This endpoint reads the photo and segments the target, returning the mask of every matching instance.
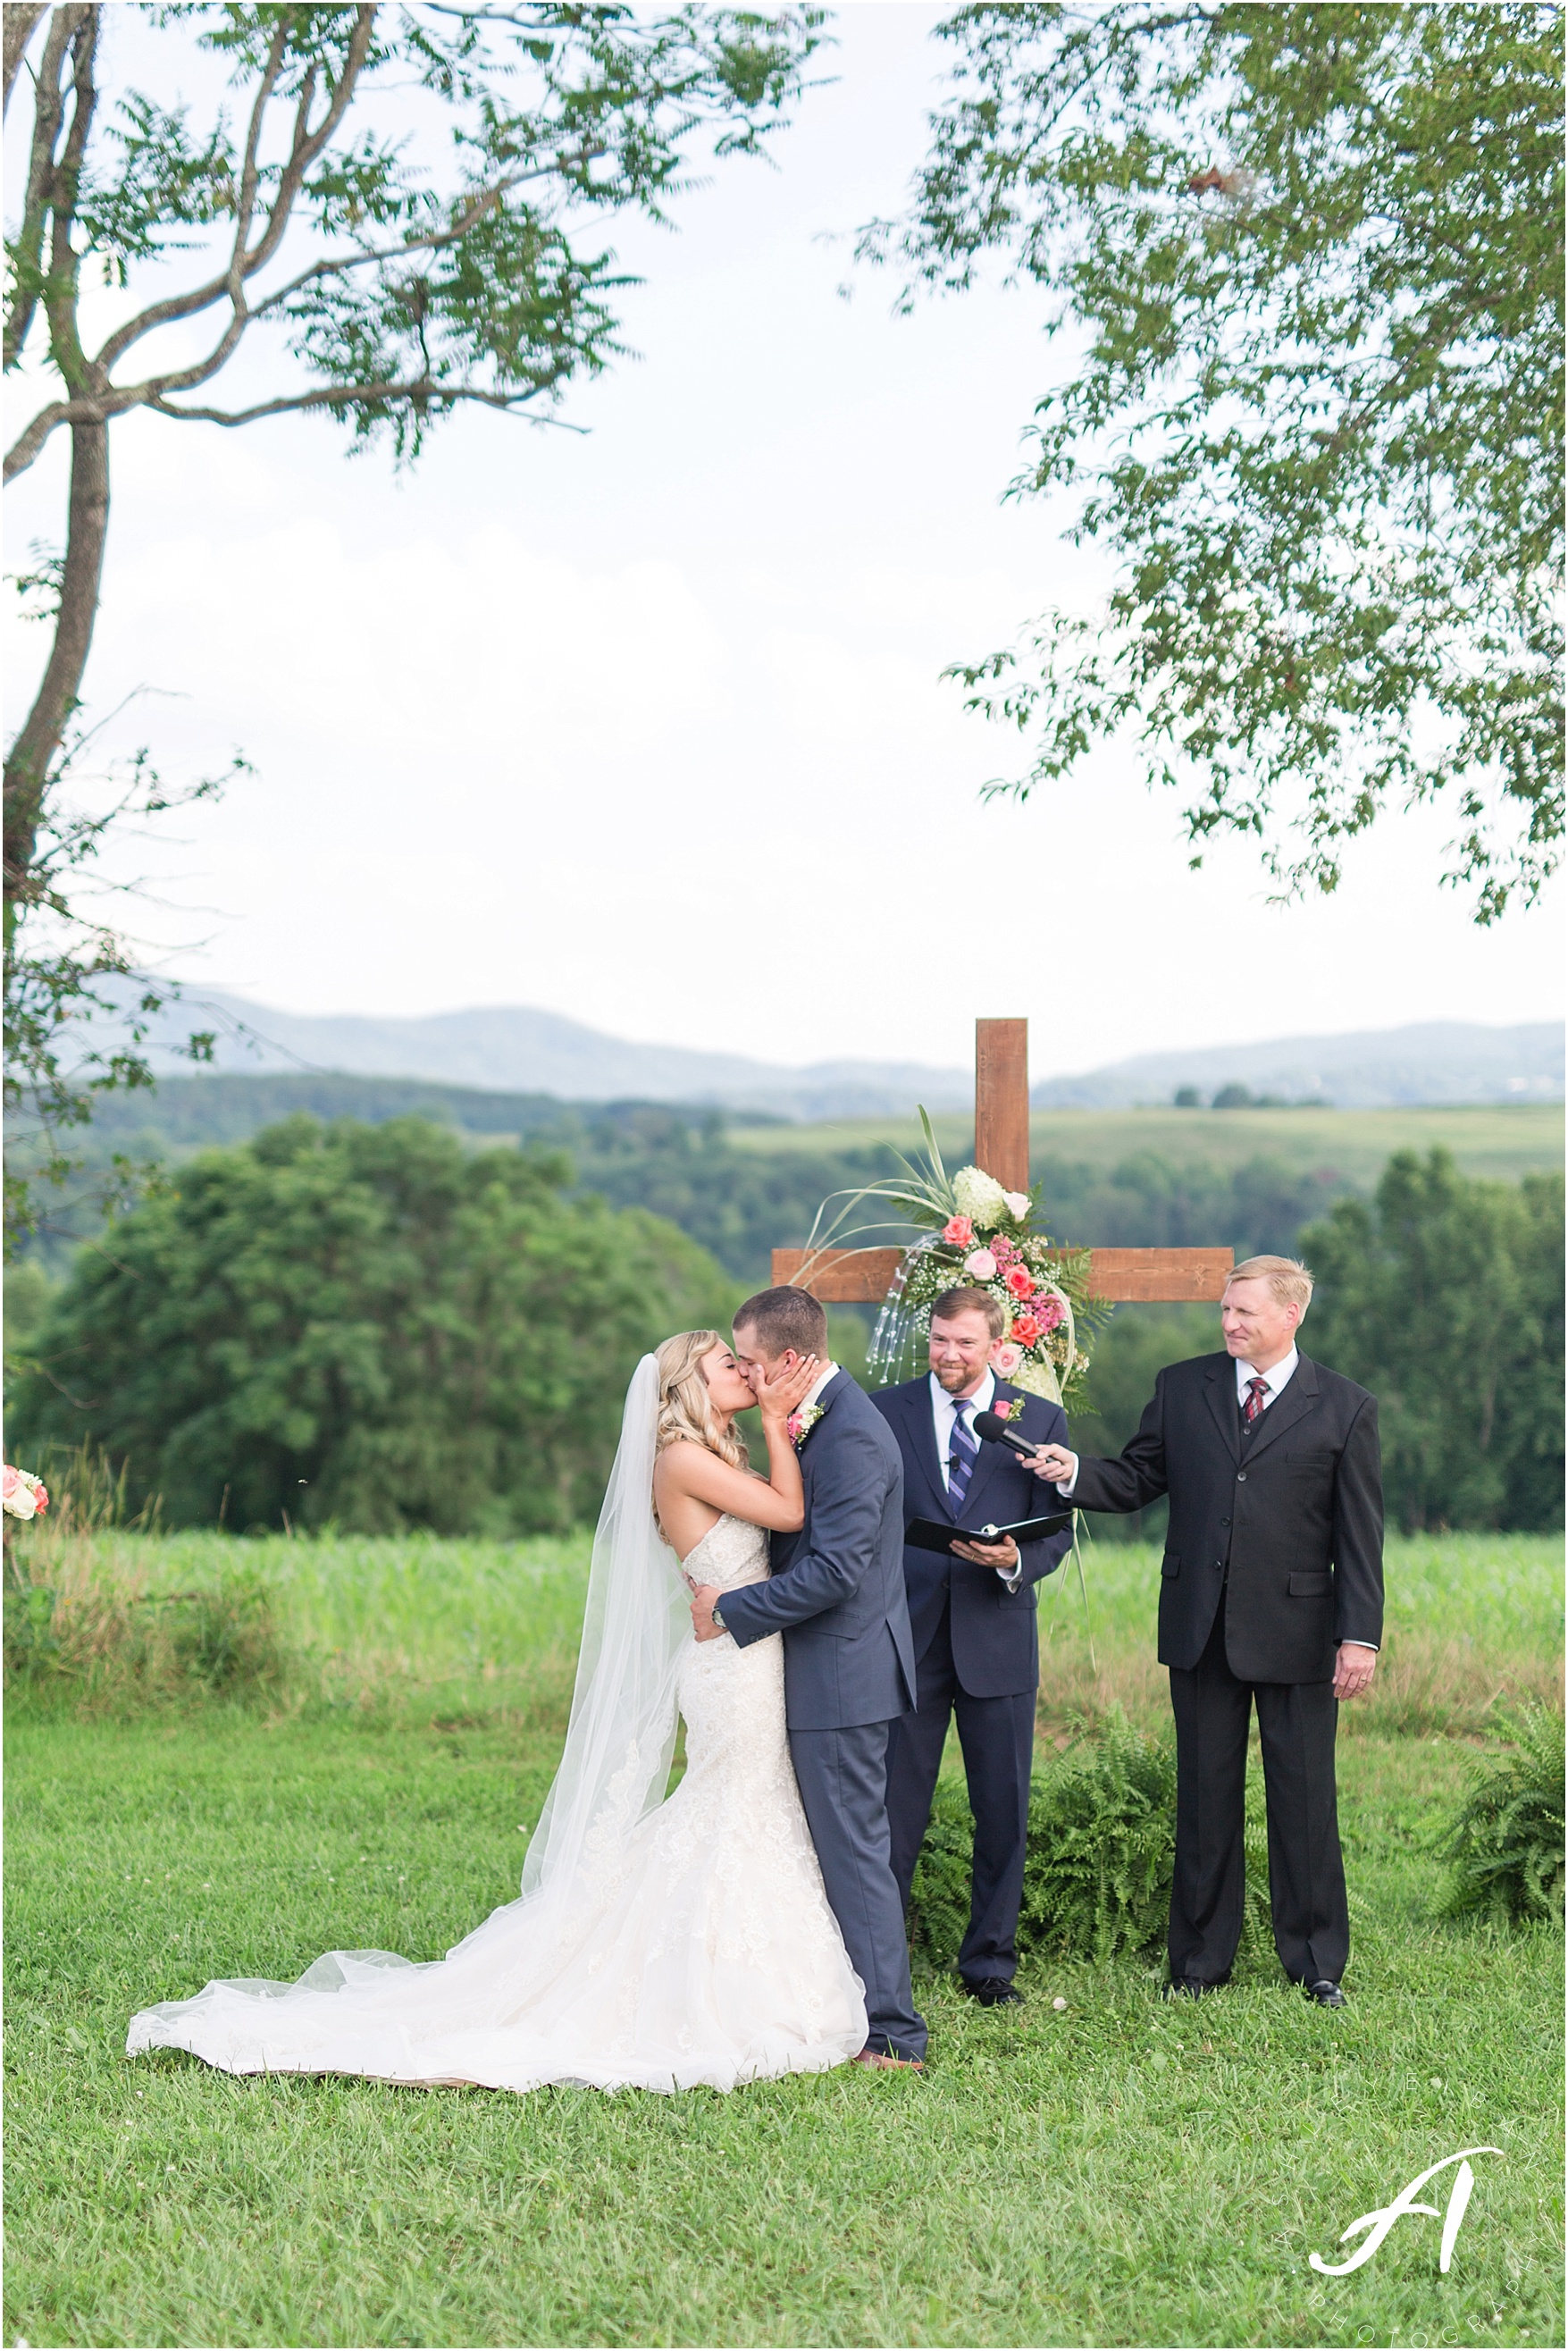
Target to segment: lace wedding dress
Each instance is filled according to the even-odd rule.
[[[132,2019],[127,2050],[178,2047],[231,2073],[346,2074],[421,2085],[471,2084],[522,2092],[551,2082],[669,2092],[827,2069],[855,2056],[866,2041],[863,1993],[829,1907],[787,1749],[780,1636],[738,1647],[729,1636],[697,1645],[688,1630],[673,1652],[669,1680],[687,1732],[687,1771],[674,1792],[636,1819],[634,1796],[649,1765],[637,1747],[601,1785],[591,1822],[565,1870],[494,1914],[441,1962],[414,1963],[383,1952],[337,1952],[320,1959],[293,1986],[262,1980],[212,1981],[196,1998],[152,2007]],[[761,1530],[726,1515],[687,1558],[703,1581],[731,1589],[768,1576],[768,1538]]]

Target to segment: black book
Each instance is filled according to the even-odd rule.
[[[904,1540],[910,1546],[950,1554],[955,1541],[995,1542],[1009,1536],[1021,1545],[1066,1531],[1071,1522],[1071,1511],[998,1525],[988,1524],[977,1530],[917,1517],[906,1526]]]

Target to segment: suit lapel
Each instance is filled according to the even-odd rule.
[[[1007,1456],[1007,1449],[998,1443],[977,1440],[978,1447],[977,1465],[963,1506],[965,1520],[974,1526],[987,1522],[977,1506],[981,1496],[992,1480]],[[991,1410],[998,1401],[1010,1401],[1023,1393],[999,1380],[995,1380],[995,1390]]]
[[[1315,1365],[1304,1356],[1299,1356],[1297,1367],[1283,1393],[1264,1412],[1261,1422],[1246,1444],[1246,1457],[1249,1463],[1317,1406],[1319,1396]]]
[[[928,1377],[905,1388],[900,1398],[911,1437],[915,1458],[923,1472],[935,1512],[944,1518],[952,1518],[946,1489],[941,1475]]]
[[[1241,1453],[1240,1424],[1232,1359],[1227,1355],[1205,1374],[1206,1394],[1210,1409],[1233,1458],[1239,1461]]]

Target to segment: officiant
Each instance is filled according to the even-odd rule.
[[[1066,1532],[1040,1541],[955,1541],[950,1553],[905,1544],[904,1561],[917,1672],[916,1708],[893,1723],[889,1739],[887,1802],[893,1869],[907,1912],[915,1867],[926,1828],[949,1724],[956,1717],[975,1827],[970,1918],[957,1963],[965,1991],[986,2006],[1016,2003],[1017,1928],[1023,1883],[1039,1664],[1036,1612],[1039,1583],[1059,1566],[1071,1542]],[[976,1416],[996,1410],[1033,1446],[1065,1443],[1068,1425],[1062,1409],[999,1378],[991,1360],[1006,1332],[1004,1309],[987,1290],[967,1286],[948,1290],[931,1308],[928,1374],[872,1395],[898,1442],[904,1463],[905,1525],[922,1518],[972,1530],[1039,1519],[1040,1486],[1019,1455],[976,1434]]]

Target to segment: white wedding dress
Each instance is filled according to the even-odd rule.
[[[258,1980],[212,1981],[196,1998],[152,2007],[132,2019],[127,2050],[177,2047],[230,2073],[343,2074],[422,2085],[469,2084],[520,2092],[554,2083],[670,2092],[828,2069],[853,2057],[866,2043],[863,1995],[825,1895],[787,1748],[780,1636],[739,1648],[729,1636],[698,1645],[687,1630],[671,1650],[666,1685],[687,1726],[686,1773],[666,1802],[656,1757],[633,1739],[617,1767],[596,1779],[590,1824],[552,1874],[546,1861],[531,1892],[497,1911],[441,1961],[418,1964],[384,1952],[337,1952],[320,1959],[294,1985]],[[767,1578],[768,1540],[762,1530],[726,1515],[687,1558],[705,1581],[728,1589]],[[623,1708],[627,1668],[610,1668],[607,1640],[574,1705],[574,1732],[611,1678]],[[652,1571],[673,1581],[671,1555],[649,1553]],[[656,1784],[653,1807],[636,1816],[642,1789]]]

